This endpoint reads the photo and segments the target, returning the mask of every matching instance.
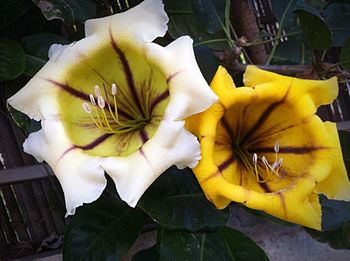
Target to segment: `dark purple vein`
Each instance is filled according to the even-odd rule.
[[[112,34],[111,29],[109,30],[110,36],[111,44],[113,48],[117,54],[122,63],[124,71],[128,85],[130,91],[135,101],[137,106],[140,113],[143,117],[145,116],[142,109],[141,103],[138,96],[136,87],[131,69],[128,61],[124,53],[117,45],[117,44],[114,39]]]
[[[169,96],[169,91],[168,89],[166,90],[152,101],[150,108],[150,112],[152,113],[152,112],[155,107]]]

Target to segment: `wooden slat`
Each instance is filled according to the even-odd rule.
[[[27,166],[16,168],[10,169],[0,170],[0,185],[19,183],[41,179],[48,178],[49,176],[53,176],[53,173],[48,171],[49,168],[47,168],[42,164],[39,164],[35,165]]]

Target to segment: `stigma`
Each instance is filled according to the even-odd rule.
[[[123,119],[119,116],[118,109],[117,84],[112,83],[109,89],[103,84],[102,91],[99,85],[94,85],[94,94],[89,94],[90,103],[85,102],[81,105],[84,111],[90,118],[93,124],[99,129],[106,133],[114,133],[118,134],[125,133],[137,130],[142,128],[150,121],[147,119],[133,119],[127,120]]]

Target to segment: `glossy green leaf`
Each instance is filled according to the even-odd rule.
[[[132,259],[132,261],[155,261],[159,260],[159,254],[156,246],[154,246],[149,249],[144,250],[137,253]]]
[[[17,42],[10,39],[0,38],[0,81],[12,80],[16,78],[23,73],[26,63],[26,57],[24,52],[21,46]]]
[[[195,233],[183,231],[170,231],[162,229],[158,232],[158,242],[159,246],[160,260],[164,261],[173,260],[171,261],[184,260],[198,260],[207,261],[218,260],[223,261],[228,260],[242,261],[251,260],[268,260],[268,258],[262,249],[252,240],[243,234],[236,230],[227,227],[213,232],[197,232]]]
[[[32,1],[24,0],[10,0],[12,1],[6,0],[0,0],[0,30],[6,27],[14,22],[31,8],[34,5],[30,2]]]
[[[320,50],[327,49],[332,47],[332,41],[331,32],[329,27],[327,23],[322,17],[319,12],[311,7],[304,3],[299,5],[296,9],[296,13],[299,19],[306,43],[308,44],[311,49],[316,49]]]
[[[215,228],[225,226],[229,216],[228,210],[217,210],[205,197],[193,173],[189,170],[182,171],[172,167],[160,176],[150,187],[142,197],[138,205],[155,221],[161,225],[169,229],[185,229],[193,231],[208,228]]]
[[[340,62],[341,66],[345,68],[349,73],[350,71],[350,36],[345,42],[342,48],[340,55]]]
[[[41,10],[46,19],[50,20],[54,19],[58,19],[69,25],[77,24],[77,22],[83,22],[88,19],[95,17],[96,13],[96,2],[92,0],[67,0],[63,1],[59,0],[32,0]]]
[[[138,236],[143,225],[143,214],[141,210],[128,207],[123,203],[115,199],[99,199],[93,203],[79,208],[77,212],[72,218],[66,230],[63,251],[63,258],[67,261],[90,260],[120,260],[135,241]]]
[[[331,200],[326,197],[322,195],[320,197],[320,201],[322,208],[322,229],[326,231],[331,230],[333,230],[337,228],[344,222],[350,221],[350,202],[343,201],[337,200]]]

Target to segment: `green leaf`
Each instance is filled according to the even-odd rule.
[[[194,49],[196,60],[202,73],[208,84],[210,84],[211,80],[213,79],[214,75],[216,72],[219,65],[218,59],[217,58],[213,53],[212,49],[206,46],[195,46]]]
[[[237,261],[254,260],[268,260],[268,258],[262,249],[258,246],[249,238],[236,230],[227,227],[215,232],[197,232],[195,233],[183,231],[169,231],[162,229],[158,232],[158,237],[160,260],[164,261],[171,260],[204,260],[233,260]]]
[[[225,11],[226,0],[190,0],[192,1],[182,0],[175,1],[169,0],[165,0],[165,7],[170,20],[168,25],[169,29],[168,31],[173,38],[177,38],[183,35],[189,35],[193,38],[195,43],[203,42],[215,39],[228,39],[224,31]],[[228,47],[228,41],[224,41],[208,44],[211,47],[221,48]]]
[[[350,221],[350,202],[343,201],[337,200],[331,200],[326,197],[322,195],[320,195],[320,201],[322,208],[322,229],[326,231],[329,230],[333,230],[339,227],[343,222]]]
[[[302,29],[306,43],[308,44],[311,49],[316,49],[320,50],[327,49],[332,47],[332,40],[330,28],[326,22],[322,17],[319,12],[311,7],[304,3],[297,6],[296,11],[295,11],[300,21],[300,25]]]
[[[25,13],[30,9],[33,4],[30,1],[26,0],[10,0],[12,1],[5,0],[1,0],[0,3],[0,30],[6,27],[14,22]]]
[[[301,39],[301,32],[300,34],[289,36],[287,41],[281,42],[277,45],[276,51],[273,57],[274,61],[274,64],[310,64],[311,62],[311,51],[306,47],[304,42]]]
[[[81,23],[88,19],[94,18],[96,14],[96,5],[95,1],[91,0],[67,0],[63,1],[61,0],[32,0],[41,10],[46,19],[50,20],[54,19],[58,19],[69,25],[73,25],[77,23],[77,22]]]
[[[155,261],[159,260],[159,254],[157,249],[156,246],[154,246],[149,249],[144,250],[137,253],[132,259],[132,261]]]
[[[194,231],[207,228],[211,229],[224,226],[227,222],[229,215],[228,210],[217,210],[205,197],[198,184],[193,173],[188,170],[181,171],[174,167],[172,167],[160,176],[151,186],[142,197],[138,205],[141,208],[155,221],[161,225],[169,229],[184,229]]]
[[[60,36],[54,34],[48,33],[40,33],[21,38],[20,42],[26,54],[27,54],[41,58],[47,60],[48,58],[48,53],[49,49],[52,44],[60,44],[65,45],[70,43],[65,39]]]
[[[0,81],[12,80],[16,78],[23,73],[26,63],[26,57],[24,52],[21,46],[15,41],[8,39],[4,38],[0,38]]]
[[[330,18],[329,23],[330,28],[332,32],[332,34],[333,46],[337,47],[341,47],[345,41],[346,39],[350,37],[350,11],[349,13],[341,14],[337,14],[339,15]]]
[[[65,261],[92,260],[120,260],[135,241],[138,236],[143,225],[143,214],[141,210],[130,208],[120,201],[113,199],[99,199],[93,203],[82,207],[78,209],[76,214],[72,218],[66,230],[63,251],[63,256]]]
[[[273,0],[271,1],[272,5],[272,8],[275,14],[280,26],[286,30],[288,31],[290,29],[296,26],[296,18],[294,14],[294,10],[298,0]]]
[[[345,42],[342,48],[340,55],[340,62],[341,66],[349,72],[350,72],[350,36]]]
[[[339,249],[350,249],[350,222],[345,222],[338,228],[334,230],[331,230],[323,232],[318,231],[309,229],[305,230],[315,239],[320,242],[324,243],[328,243],[332,248]]]

